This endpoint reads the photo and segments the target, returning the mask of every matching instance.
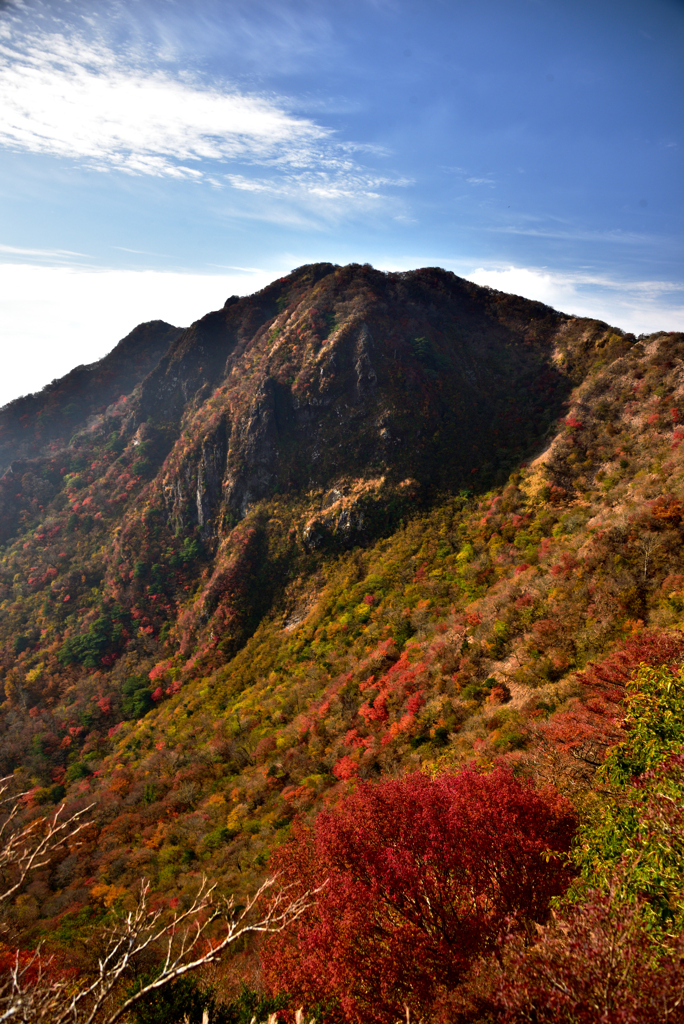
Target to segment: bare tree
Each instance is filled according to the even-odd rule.
[[[94,971],[75,981],[52,969],[51,959],[37,950],[30,956],[17,952],[12,970],[0,982],[0,1023],[35,1024],[115,1024],[124,1019],[138,1002],[184,975],[219,959],[228,947],[247,934],[281,931],[310,908],[315,892],[290,899],[287,888],[275,890],[276,877],[270,877],[244,906],[236,906],[234,898],[225,899],[204,878],[189,908],[169,914],[149,906],[149,882],[143,880],[135,907],[101,933],[103,952]],[[12,805],[0,827],[0,869],[11,872],[0,890],[0,905],[9,902],[33,871],[49,863],[51,855],[67,842],[72,842],[89,823],[84,817],[93,805],[63,819],[64,805],[50,817],[22,825],[19,820],[20,808],[17,796],[9,796],[11,779],[0,780],[0,806]],[[120,989],[138,964],[146,962],[152,952],[160,961],[156,976],[125,998]]]
[[[654,533],[645,533],[637,542],[643,556],[642,578],[645,583],[649,574],[649,568],[652,555],[655,549],[660,545],[657,537]]]
[[[143,882],[135,909],[105,932],[105,950],[93,975],[75,987],[73,981],[50,977],[41,964],[39,952],[28,964],[17,961],[9,979],[0,991],[0,1021],[13,1021],[29,1024],[117,1024],[142,999],[186,974],[218,959],[229,946],[244,935],[261,932],[279,932],[300,916],[311,904],[310,895],[288,900],[287,889],[276,893],[266,905],[262,914],[255,917],[254,910],[277,879],[269,878],[245,905],[237,911],[233,899],[225,900],[217,896],[216,889],[204,880],[190,907],[170,918],[148,906],[149,883]],[[148,950],[163,949],[161,965],[155,979],[145,984],[122,1002],[114,999],[121,982]],[[221,923],[218,936],[211,939],[210,934],[217,921]]]
[[[26,824],[21,823],[20,816],[22,807],[21,800],[27,793],[16,793],[12,776],[0,779],[0,806],[5,812],[0,822],[0,907],[6,904],[19,892],[30,873],[48,865],[54,853],[68,841],[72,844],[78,834],[91,823],[84,818],[92,808],[92,804],[64,818],[64,803],[49,818],[37,818]]]

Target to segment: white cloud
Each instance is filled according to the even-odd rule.
[[[335,174],[325,171],[311,171],[298,174],[287,174],[279,178],[249,178],[242,175],[229,174],[225,176],[232,186],[239,190],[266,193],[272,195],[294,198],[341,199],[367,199],[376,200],[382,197],[378,190],[385,186],[404,187],[413,183],[411,179],[391,179],[386,177],[355,173],[354,168],[349,168],[344,175]]]
[[[330,138],[330,131],[304,118],[294,117],[266,98],[213,88],[175,78],[161,70],[149,71],[103,46],[54,34],[24,38],[20,44],[4,41],[1,45],[0,89],[3,99],[0,115],[0,142],[7,147],[73,158],[99,169],[116,167],[129,173],[197,177],[203,173],[186,162],[237,160],[298,165],[311,161],[312,148]]]
[[[0,337],[2,341],[2,374],[0,378],[0,406],[22,394],[33,392],[82,363],[89,363],[102,357],[140,322],[161,319],[178,326],[186,326],[209,311],[220,307],[230,294],[251,294],[292,268],[275,266],[272,270],[233,268],[231,273],[208,274],[121,270],[93,270],[59,266],[48,267],[22,264],[0,264]]]
[[[610,230],[596,230],[573,228],[542,229],[529,226],[509,226],[502,227],[488,227],[484,229],[499,234],[509,234],[543,238],[557,239],[570,241],[605,242],[630,245],[643,245],[647,243],[653,244],[659,241],[656,236],[616,229]]]
[[[542,269],[511,266],[500,267],[480,267],[463,274],[468,280],[506,292],[537,300],[564,312],[603,320],[608,323],[637,334],[665,330],[684,330],[684,284],[660,281],[620,281],[596,274],[565,274]]]
[[[90,169],[198,182],[314,201],[365,205],[383,198],[376,189],[409,184],[406,179],[378,176],[357,164],[351,154],[376,150],[349,140],[337,140],[331,129],[288,111],[286,100],[241,91],[224,83],[209,84],[185,70],[165,70],[129,53],[116,53],[102,44],[55,32],[29,35],[7,34],[0,42],[0,147],[71,159]],[[250,177],[245,168],[256,165],[272,169],[268,179]],[[221,175],[216,165],[232,165],[234,173]]]
[[[72,261],[74,257],[87,258],[86,254],[76,252],[68,250],[56,249],[40,249],[16,247],[3,244],[0,244],[0,254],[4,255],[29,257],[42,260],[47,259],[54,263],[63,260]]]

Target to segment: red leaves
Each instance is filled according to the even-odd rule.
[[[338,780],[343,781],[347,781],[358,776],[358,772],[359,768],[357,763],[348,755],[341,758],[333,767],[333,773]]]
[[[598,663],[590,664],[584,672],[578,674],[577,679],[586,688],[583,697],[574,701],[568,709],[558,713],[547,723],[540,727],[545,736],[566,752],[571,752],[594,766],[600,764],[608,748],[624,739],[622,730],[623,708],[622,703],[626,683],[640,665],[679,665],[684,659],[684,633],[680,632],[671,634],[653,631],[644,631],[628,641],[619,649]]]
[[[575,826],[575,814],[568,802],[553,792],[536,792],[501,768],[487,776],[469,771],[432,780],[420,773],[377,785],[362,784],[332,812],[320,814],[312,828],[297,827],[292,841],[274,855],[275,867],[298,893],[326,882],[315,907],[297,927],[267,940],[263,957],[266,976],[272,988],[290,992],[298,1003],[338,1000],[344,1021],[380,1022],[402,1015],[406,1003],[417,1016],[431,1007],[440,987],[457,985],[476,957],[495,945],[501,935],[521,921],[542,919],[550,897],[563,891],[568,879],[560,858],[542,856],[545,850],[567,851]],[[334,773],[342,778],[355,764],[349,756],[339,761]]]
[[[173,666],[173,659],[167,659],[156,664],[149,672],[148,677],[151,682],[157,682],[165,679],[167,673]]]
[[[578,676],[578,680],[585,685],[602,690],[623,690],[628,679],[641,664],[654,665],[679,665],[684,658],[684,632],[670,633],[646,630],[626,642],[622,647],[600,662],[589,665],[585,671]]]
[[[542,930],[539,943],[530,949],[517,942],[510,953],[494,1001],[499,1014],[495,1018],[507,1024],[526,1024],[533,1019],[538,1024],[660,1024],[682,1022],[681,994],[684,983],[684,944],[680,938],[671,954],[658,950],[643,923],[639,907],[614,901],[612,893],[605,895],[593,891],[585,903],[571,909],[565,918],[555,917],[550,925]]]
[[[0,942],[0,976],[5,984],[10,973],[16,970],[20,973],[24,985],[30,986],[40,981],[51,980],[59,981],[75,979],[78,971],[74,968],[66,966],[65,957],[61,955],[45,954],[38,950],[27,950],[15,948]]]
[[[405,651],[396,663],[376,682],[372,675],[358,686],[362,693],[371,688],[377,692],[366,702],[359,707],[358,712],[367,727],[374,729],[376,735],[381,734],[389,722],[394,717],[389,731],[384,734],[382,742],[386,743],[397,736],[399,732],[408,730],[414,721],[413,716],[423,702],[422,697],[414,712],[408,707],[408,714],[401,715],[401,711],[407,698],[409,705],[419,686],[427,681],[428,665],[424,662],[411,664]]]
[[[559,563],[551,567],[550,571],[553,576],[558,577],[569,578],[572,574],[574,570],[578,567],[579,563],[569,552],[564,552]]]
[[[257,745],[255,751],[255,760],[258,765],[263,765],[268,759],[269,755],[275,751],[277,746],[275,738],[272,736],[266,736],[261,739]]]
[[[564,634],[564,628],[562,622],[557,619],[548,618],[537,620],[532,627],[532,636],[535,646],[540,650],[544,651],[558,643],[562,638]]]
[[[407,711],[409,715],[415,715],[425,703],[425,699],[424,692],[421,690],[409,697],[407,704]]]

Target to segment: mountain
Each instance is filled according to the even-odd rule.
[[[61,379],[54,380],[40,392],[14,400],[0,409],[0,473],[5,473],[14,459],[29,459],[47,451],[50,444],[64,445],[75,431],[84,427],[90,417],[102,413],[123,395],[127,395],[156,365],[181,330],[161,321],[154,321],[138,326],[100,361],[77,367]]]
[[[164,898],[182,897],[202,872],[241,892],[253,887],[296,816],[311,816],[355,780],[390,777],[416,767],[509,761],[517,771],[573,794],[589,786],[606,748],[616,741],[621,687],[632,666],[673,657],[684,610],[684,335],[663,332],[638,339],[599,321],[568,316],[543,305],[475,285],[437,268],[385,274],[369,266],[317,264],[299,268],[251,297],[234,298],[184,331],[159,323],[138,327],[111,356],[0,412],[3,426],[29,415],[26,438],[6,425],[8,470],[0,482],[0,637],[5,699],[0,710],[0,768],[25,778],[33,808],[94,803],[94,831],[27,895],[18,912],[24,936],[69,940],[145,876]],[[86,397],[77,389],[81,372],[93,382]]]

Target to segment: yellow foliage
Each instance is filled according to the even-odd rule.
[[[100,901],[107,909],[111,909],[114,905],[125,897],[127,893],[126,887],[121,885],[108,885],[105,883],[97,883],[89,890],[94,899]]]

